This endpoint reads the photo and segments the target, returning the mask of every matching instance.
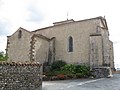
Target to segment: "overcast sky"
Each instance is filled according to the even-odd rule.
[[[120,64],[120,57],[119,53],[120,49],[120,22],[120,12],[119,14],[120,5],[119,0],[0,0],[0,51],[5,51],[6,45],[6,36],[8,36],[12,34],[20,27],[22,27],[30,31],[40,28],[52,25],[53,21],[54,22],[65,20],[67,19],[67,11],[68,13],[68,17],[69,19],[80,20],[97,17],[100,16],[105,16],[105,17],[107,21],[110,34],[110,40],[112,40],[114,44],[114,55],[116,67]]]

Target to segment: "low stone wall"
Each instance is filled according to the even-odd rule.
[[[110,67],[97,67],[93,68],[92,72],[93,70],[92,75],[95,76],[95,78],[99,78],[112,77],[112,72]]]
[[[20,63],[10,62],[12,63],[8,62],[0,62],[0,90],[42,90],[42,65],[37,63]]]

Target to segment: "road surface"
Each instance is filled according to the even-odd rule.
[[[107,78],[93,79],[84,79],[70,80],[55,81],[43,81],[43,85],[42,88],[43,86],[42,90],[120,90],[120,74],[114,74],[112,78]]]

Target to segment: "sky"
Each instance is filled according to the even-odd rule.
[[[50,26],[51,26],[53,22],[62,21],[67,19],[74,19],[75,21],[102,16],[106,18],[109,30],[110,35],[109,37],[112,42],[113,40],[114,48],[114,55],[115,65],[116,67],[120,67],[120,57],[119,53],[120,49],[120,29],[119,25],[120,15],[119,11],[120,7],[119,0],[0,0],[0,51],[5,51],[7,39],[6,37],[11,35],[20,27],[22,27],[30,31],[32,31],[43,27]],[[67,18],[67,14],[68,12],[68,16]]]

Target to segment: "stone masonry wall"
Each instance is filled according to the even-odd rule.
[[[19,63],[11,62],[13,63],[4,62],[0,62],[0,90],[42,90],[42,65],[37,63]]]
[[[112,77],[112,72],[110,67],[96,67],[92,69],[93,71],[92,75],[96,77],[94,78],[99,78]]]

